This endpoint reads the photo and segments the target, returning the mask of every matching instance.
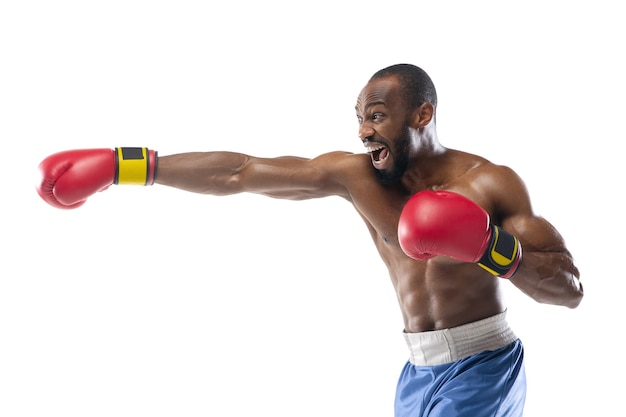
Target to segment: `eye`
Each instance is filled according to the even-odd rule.
[[[357,116],[357,120],[359,125],[361,125],[363,122],[363,118],[361,116]]]
[[[372,116],[372,120],[375,121],[379,121],[385,116],[381,113],[374,113]]]

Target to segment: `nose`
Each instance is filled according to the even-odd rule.
[[[369,138],[374,134],[374,130],[372,128],[369,124],[364,122],[359,127],[358,135],[361,140],[364,141],[368,138]]]

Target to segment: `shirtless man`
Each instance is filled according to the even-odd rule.
[[[40,165],[41,180],[37,192],[51,205],[62,208],[77,208],[92,194],[114,184],[160,184],[195,193],[225,195],[246,192],[293,200],[338,196],[350,202],[365,223],[386,266],[397,295],[404,322],[404,335],[411,353],[398,382],[395,404],[395,416],[522,416],[526,387],[522,343],[508,326],[499,286],[506,279],[536,301],[576,308],[584,295],[577,269],[561,235],[548,221],[534,214],[525,185],[514,171],[472,154],[445,148],[438,140],[435,119],[437,103],[436,90],[429,76],[415,65],[399,64],[378,71],[358,95],[355,109],[359,125],[359,135],[368,153],[330,152],[311,159],[297,157],[261,158],[230,152],[198,152],[161,156],[146,148],[89,149],[60,152],[45,159]]]

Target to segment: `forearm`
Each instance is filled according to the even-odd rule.
[[[513,284],[536,301],[541,303],[565,306],[571,308],[577,307],[580,303],[584,294],[582,285],[579,280],[579,272],[574,264],[571,256],[567,251],[553,252],[525,251],[522,256],[522,262],[516,273],[510,279]]]
[[[232,152],[193,152],[159,157],[155,177],[155,183],[172,187],[191,192],[214,195],[227,195],[239,193],[254,193],[277,198],[297,200],[339,195],[344,196],[348,194],[344,186],[328,173],[328,167],[333,167],[345,154],[329,154],[313,159],[291,156],[272,158],[263,158]]]
[[[250,157],[243,154],[228,152],[191,152],[159,157],[157,167],[155,183],[197,193],[217,195],[225,195],[234,194],[242,191],[237,177],[245,166]]]

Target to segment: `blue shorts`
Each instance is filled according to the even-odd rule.
[[[488,339],[492,343],[502,343],[506,341],[506,345],[496,349],[482,350],[478,353],[469,354],[448,363],[422,364],[424,358],[414,354],[417,345],[413,344],[411,359],[404,367],[398,382],[395,401],[395,417],[453,417],[457,416],[478,417],[522,417],[526,391],[526,381],[524,367],[524,349],[520,339],[508,340],[514,335],[509,330],[502,334],[503,316],[496,322],[497,335],[494,335],[493,323],[489,324],[489,330],[479,329],[478,333],[465,332],[466,341],[471,341],[469,345],[479,346]],[[468,345],[462,338],[452,339],[448,332],[444,348],[454,356]],[[433,351],[431,346],[426,348],[426,353]]]

